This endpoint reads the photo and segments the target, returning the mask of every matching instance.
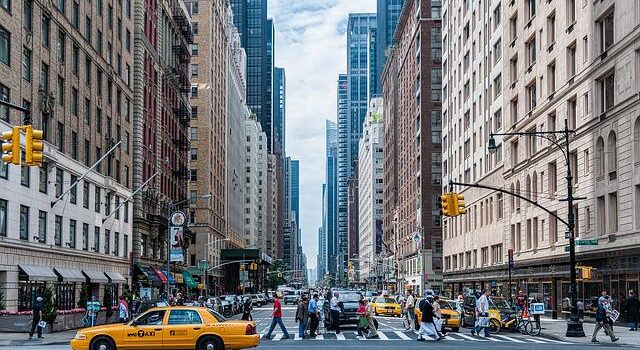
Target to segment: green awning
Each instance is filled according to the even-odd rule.
[[[184,282],[188,288],[195,288],[199,285],[194,280],[191,273],[188,271],[183,271],[182,274],[184,278]]]

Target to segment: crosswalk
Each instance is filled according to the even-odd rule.
[[[417,332],[403,331],[378,331],[379,339],[368,339],[358,336],[352,331],[344,331],[339,334],[331,332],[320,334],[314,338],[300,338],[296,331],[289,331],[289,340],[282,340],[284,334],[281,332],[274,332],[271,337],[270,341],[288,341],[290,340],[297,341],[415,341]],[[529,338],[500,334],[496,334],[488,338],[480,336],[471,336],[467,334],[454,332],[449,332],[443,341],[488,342],[486,343],[497,342],[508,342],[522,344],[573,344],[568,342],[545,338]],[[266,330],[259,335],[262,341],[269,341],[265,336]],[[426,341],[435,341],[435,339],[430,338],[426,338]]]

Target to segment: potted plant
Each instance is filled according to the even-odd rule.
[[[54,301],[53,296],[53,291],[51,286],[45,288],[42,315],[42,319],[47,323],[47,327],[42,331],[45,333],[50,333],[54,323],[57,317],[57,308]]]
[[[113,292],[111,286],[108,286],[105,290],[103,303],[103,307],[106,308],[106,319],[105,323],[110,323],[110,321],[114,313],[113,310],[113,301],[112,303],[113,296]]]

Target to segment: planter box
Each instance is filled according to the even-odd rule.
[[[7,315],[5,316],[0,316],[0,332],[4,333],[7,332],[14,332],[18,333],[23,332],[29,332],[31,328],[32,320],[32,315],[20,315],[22,316],[14,315]]]

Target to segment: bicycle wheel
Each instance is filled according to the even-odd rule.
[[[489,331],[491,334],[495,334],[499,332],[501,328],[501,322],[496,319],[491,319],[489,325]]]
[[[541,327],[540,322],[534,321],[529,321],[530,326],[531,327],[527,328],[527,333],[530,335],[534,336],[538,336],[539,335],[541,331]]]
[[[521,333],[527,335],[531,335],[531,333],[533,330],[533,323],[529,320],[523,320],[521,328]]]

